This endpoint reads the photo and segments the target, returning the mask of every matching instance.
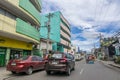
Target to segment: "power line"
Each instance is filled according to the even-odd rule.
[[[101,5],[100,13],[102,14],[99,14],[99,23],[101,21],[102,17],[104,4],[104,0],[102,0]]]
[[[96,21],[96,17],[97,9],[98,8],[97,5],[97,1],[99,0],[96,0],[95,12],[94,20]]]
[[[108,7],[107,7],[104,15],[103,16],[103,20],[105,20],[108,12],[109,12],[110,7],[111,8],[110,4],[111,6],[111,2]]]
[[[115,19],[116,22],[117,17],[118,18],[116,14],[115,16],[112,17],[115,17],[111,19]],[[109,8],[108,6],[109,10],[112,6],[112,2],[111,2]],[[111,25],[114,23],[113,21],[112,21],[108,24]],[[118,16],[120,16],[120,9],[118,13],[119,15]],[[108,14],[109,11],[110,10],[106,11]],[[103,19],[106,19],[106,15],[105,13],[105,18]]]
[[[98,11],[96,15],[96,18],[97,22],[96,20],[97,25],[100,25],[98,23],[101,21],[99,20],[100,14],[98,13],[101,13],[102,7],[101,0],[99,0],[99,6],[98,4],[99,8],[98,10],[97,8]],[[98,14],[98,15],[97,16],[97,14]]]

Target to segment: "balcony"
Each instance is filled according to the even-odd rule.
[[[19,5],[19,6],[29,13],[35,18],[36,18],[39,23],[40,21],[40,14],[39,13],[33,4],[28,0],[20,0]],[[37,1],[35,0],[36,1],[31,1],[33,2]],[[37,5],[39,5],[38,3]]]
[[[37,35],[38,38],[33,38],[35,37],[32,38],[30,34],[30,36],[26,36],[24,33],[24,35],[16,32],[16,27],[17,29],[16,24],[17,23],[17,27],[18,26],[23,28],[26,27],[27,24],[28,25],[29,25],[29,28],[33,27],[32,28],[34,29],[32,30],[37,32],[34,34],[38,35],[36,34],[40,34],[38,32],[34,27],[25,22],[21,20],[20,22],[17,18],[17,20],[16,22],[16,17],[15,17],[6,11],[2,9],[0,9],[0,36],[5,36],[3,37],[11,38],[16,40],[28,42],[39,43],[38,39],[39,38]],[[31,32],[31,33],[35,33],[34,32]],[[26,25],[25,26],[25,23],[26,23]],[[20,25],[23,24],[24,24],[24,25]],[[19,23],[19,26],[18,24]]]
[[[36,28],[32,26],[24,21],[18,18],[17,18],[16,31],[16,32],[27,36],[27,37],[31,37],[31,38],[36,40],[39,41],[40,40],[39,33]]]
[[[28,21],[32,24],[38,26],[40,26],[40,21],[38,20],[40,20],[38,16],[39,16],[39,13],[32,4],[29,0],[0,0],[0,4],[1,8],[2,8],[9,12],[17,17],[18,17],[24,20],[24,21]],[[27,4],[27,7],[24,5],[25,4]],[[30,11],[27,10],[29,9]],[[27,9],[25,8],[29,8]]]
[[[41,0],[30,0],[32,3],[36,8],[39,12],[41,12],[41,8],[42,4]]]

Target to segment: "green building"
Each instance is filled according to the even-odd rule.
[[[70,25],[67,20],[63,17],[62,13],[58,11],[58,12],[51,13],[52,15],[50,18],[50,37],[49,50],[55,51],[66,52],[70,52],[71,42],[71,36]],[[42,15],[41,18],[41,22],[40,35],[41,39],[40,44],[41,42],[40,46],[42,51],[45,52],[46,50],[47,45],[46,41],[47,42],[46,40],[48,39],[48,29],[46,23],[49,21],[47,16],[50,14],[45,14],[47,15]]]
[[[0,0],[0,66],[5,66],[8,62],[9,60],[13,59],[18,58],[25,55],[31,55],[31,54],[33,50],[33,46],[39,44],[40,38],[39,34],[40,20],[41,4],[41,0]]]

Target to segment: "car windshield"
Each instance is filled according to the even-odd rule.
[[[50,57],[55,58],[59,58],[57,59],[62,58],[62,54],[54,54]]]

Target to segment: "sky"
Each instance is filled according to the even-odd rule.
[[[67,19],[70,24],[71,30],[71,41],[73,45],[78,46],[79,46],[81,50],[84,50],[89,51],[95,46],[97,49],[100,45],[99,40],[100,33],[102,36],[103,37],[110,37],[114,35],[120,28],[120,9],[119,4],[120,6],[120,0],[42,0],[42,14],[52,13],[53,12],[57,11],[61,11],[61,12],[66,19]]]

